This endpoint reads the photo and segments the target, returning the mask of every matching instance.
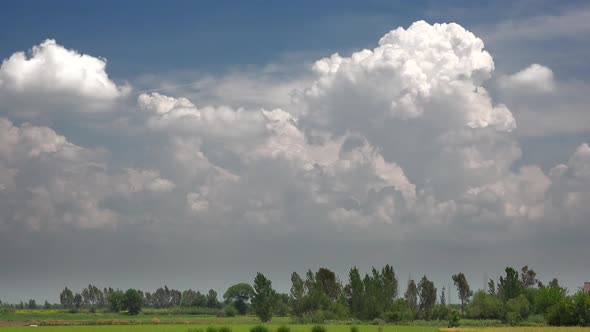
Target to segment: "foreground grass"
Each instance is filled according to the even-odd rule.
[[[199,329],[206,331],[207,325],[194,325],[135,325],[119,326],[115,325],[103,326],[42,326],[34,328],[35,331],[44,332],[186,332],[190,329]],[[390,325],[386,326],[364,325],[359,325],[359,332],[439,332],[439,327],[413,326],[396,326]],[[350,332],[350,325],[326,325],[327,332]],[[22,326],[20,327],[8,327],[0,328],[0,332],[22,332],[26,331],[30,332],[32,328],[28,326]],[[312,327],[311,325],[288,325],[292,332],[310,332]],[[236,325],[231,326],[232,332],[249,332],[252,325]],[[269,332],[276,332],[279,325],[268,324]]]
[[[590,332],[590,327],[504,327],[498,328],[495,327],[491,328],[455,328],[441,329],[440,332]]]
[[[387,325],[383,326],[365,325],[358,325],[359,332],[469,332],[590,332],[590,328],[564,327],[514,327],[492,328],[463,328],[451,329],[435,327],[419,326],[403,326]],[[87,326],[43,326],[34,328],[36,331],[43,332],[187,332],[191,329],[199,329],[206,331],[207,325],[135,325],[119,326],[115,325],[105,326]],[[350,325],[326,325],[327,332],[350,332]],[[18,332],[31,331],[32,327],[27,326],[9,327],[0,328],[1,332]],[[311,325],[289,325],[291,332],[310,332],[312,327]],[[231,327],[232,332],[249,332],[252,325],[236,325]],[[276,332],[279,325],[268,324],[269,332]]]

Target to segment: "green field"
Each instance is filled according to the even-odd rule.
[[[35,330],[45,332],[186,332],[191,328],[207,329],[205,325],[122,325],[114,325],[110,326],[51,326],[31,327],[27,326],[15,327],[0,327],[0,331],[5,332],[19,332]],[[590,332],[590,328],[554,327],[516,327],[494,328],[479,328],[441,329],[437,327],[407,326],[401,326],[389,325],[380,327],[372,325],[359,325],[359,332],[436,332],[440,331],[475,332]],[[327,332],[350,332],[350,325],[326,325]],[[311,329],[311,325],[290,325],[291,332],[309,332]],[[251,325],[236,325],[231,327],[233,332],[249,332]],[[269,324],[269,332],[274,332],[279,325]]]
[[[191,328],[197,328],[205,330],[208,325],[113,325],[108,326],[41,326],[33,329],[45,332],[186,332]],[[439,328],[435,327],[407,326],[381,326],[381,332],[434,332],[439,331]],[[350,325],[326,325],[328,332],[350,332]],[[310,332],[312,327],[311,325],[289,325],[291,332]],[[19,327],[8,327],[0,328],[1,332],[12,332],[31,331],[32,327],[25,326]],[[358,332],[379,332],[379,327],[374,325],[361,325]],[[248,332],[253,325],[235,325],[231,327],[233,332]],[[269,332],[275,332],[278,325],[268,324]]]

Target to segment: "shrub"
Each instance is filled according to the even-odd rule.
[[[385,321],[384,320],[379,318],[375,318],[374,320],[373,318],[372,325],[384,325],[385,323]]]
[[[351,326],[350,331],[351,332],[359,332],[359,328],[356,326]]]
[[[316,325],[312,327],[311,332],[326,332],[327,330],[325,326],[321,325]]]
[[[506,316],[506,322],[513,325],[527,318],[530,312],[530,305],[527,299],[526,299],[525,295],[521,294],[518,297],[508,300],[506,304],[507,311]]]
[[[233,317],[236,316],[237,312],[237,310],[233,305],[229,305],[224,308],[224,312],[225,316],[229,317]]]
[[[284,326],[280,326],[277,328],[277,332],[290,332],[290,328],[286,326],[282,325]]]
[[[250,329],[250,332],[268,332],[268,328],[266,326],[262,325],[256,325]]]
[[[218,332],[218,331],[217,327],[212,326],[208,326],[206,329],[206,332]]]
[[[232,331],[231,327],[227,326],[221,326],[218,330],[218,332],[232,332]]]
[[[459,312],[454,310],[449,313],[448,326],[450,328],[458,327],[459,326],[460,316]]]

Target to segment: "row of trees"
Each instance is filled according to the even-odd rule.
[[[400,295],[398,278],[392,266],[386,265],[380,269],[374,268],[363,276],[355,266],[349,270],[347,282],[343,283],[334,272],[326,268],[321,268],[316,271],[307,271],[303,277],[296,272],[291,273],[291,288],[288,294],[278,293],[273,289],[271,281],[259,272],[256,276],[253,284],[241,283],[230,286],[223,295],[223,302],[219,302],[217,293],[212,289],[205,294],[190,289],[181,291],[165,287],[159,288],[153,293],[130,289],[125,292],[108,288],[101,289],[91,285],[76,294],[66,287],[60,294],[61,307],[72,309],[81,308],[102,308],[116,312],[125,310],[132,314],[138,313],[142,307],[157,308],[186,307],[206,308],[227,315],[255,313],[262,321],[269,321],[273,315],[290,315],[302,323],[320,323],[326,320],[340,320],[352,318],[361,320],[408,321],[416,319],[433,320],[446,320],[455,315],[455,309],[464,317],[479,319],[498,319],[513,324],[528,318],[530,314],[543,315],[552,325],[590,325],[590,295],[580,292],[572,296],[554,279],[545,285],[538,279],[536,272],[525,265],[519,272],[509,266],[498,280],[490,279],[486,290],[472,291],[464,272],[451,276],[460,301],[460,306],[448,306],[445,300],[445,287],[439,293],[433,281],[424,276],[417,281],[409,280],[404,293]],[[36,303],[32,300],[20,306],[36,308]],[[44,307],[51,306],[46,302]]]
[[[158,309],[162,308],[181,307],[198,307],[219,309],[223,306],[219,303],[217,293],[212,289],[206,294],[191,289],[183,291],[167,288],[169,287],[165,286],[162,288],[158,288],[154,293],[138,291],[142,298],[142,303],[144,307],[154,308]],[[93,285],[89,285],[80,292],[75,293],[67,287],[59,295],[61,307],[69,309],[84,308],[108,308],[111,304],[109,299],[116,290],[110,287],[101,289]]]
[[[357,268],[353,267],[348,274],[348,282],[344,285],[333,272],[322,267],[316,272],[308,271],[304,280],[295,272],[291,275],[290,306],[292,315],[302,320],[320,321],[324,319],[334,319],[353,318],[365,320],[407,321],[417,319],[432,320],[430,319],[449,320],[455,315],[454,308],[446,303],[445,289],[443,287],[438,298],[435,283],[424,276],[418,281],[409,280],[403,296],[399,296],[399,283],[392,265],[386,265],[381,270],[374,268],[368,273],[362,276]],[[464,273],[457,273],[451,277],[460,300],[460,314],[465,317],[479,319],[496,319],[512,324],[516,324],[534,314],[544,317],[550,325],[590,325],[590,295],[581,290],[569,297],[566,288],[560,286],[556,278],[545,284],[538,279],[536,272],[525,265],[519,272],[510,266],[506,268],[503,275],[497,280],[489,279],[487,290],[473,292]]]

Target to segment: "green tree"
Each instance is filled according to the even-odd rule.
[[[446,306],[446,300],[445,287],[442,287],[440,298],[440,305],[444,307]]]
[[[315,281],[322,293],[332,301],[338,300],[341,290],[341,286],[339,281],[334,272],[326,268],[322,267],[316,272]]]
[[[393,267],[387,264],[383,268],[381,273],[383,281],[383,295],[385,299],[385,309],[389,310],[394,302],[398,295],[398,281]]]
[[[550,325],[557,326],[590,326],[590,294],[585,293],[582,289],[575,294],[564,298],[560,302],[549,309],[547,316],[547,320]]]
[[[223,297],[227,304],[233,304],[238,313],[242,315],[246,314],[248,303],[253,295],[254,291],[252,287],[246,283],[240,283],[230,286],[224,294]]]
[[[528,265],[525,265],[521,270],[521,280],[522,288],[527,288],[534,287],[538,282],[537,278],[536,277],[536,272],[528,267]]]
[[[473,293],[470,289],[470,287],[464,274],[462,272],[452,276],[453,283],[457,287],[459,298],[461,302],[461,314],[464,315],[464,311],[465,306],[469,301]]]
[[[473,298],[467,307],[467,313],[469,317],[479,319],[502,319],[504,316],[504,304],[497,296],[488,294],[483,291],[479,291],[474,294]]]
[[[37,309],[37,305],[36,300],[32,299],[30,299],[27,304],[27,308],[30,309]]]
[[[65,287],[63,291],[60,294],[60,302],[63,307],[67,309],[69,309],[73,308],[74,302],[74,295],[72,291],[66,287]]]
[[[138,315],[141,310],[143,302],[143,295],[137,290],[129,288],[124,294],[123,299],[123,309],[128,311],[129,315]]]
[[[267,322],[271,320],[273,311],[273,307],[275,299],[276,294],[272,287],[272,282],[263,275],[262,273],[258,272],[254,280],[254,294],[252,298],[252,303],[254,311],[257,317],[263,322]]]
[[[488,294],[491,295],[496,295],[496,287],[495,283],[493,279],[489,279],[487,289],[488,287]]]
[[[547,286],[540,287],[536,293],[535,291],[533,303],[534,303],[534,311],[540,314],[544,314],[548,312],[549,308],[561,302],[567,295],[567,290],[561,287],[556,283],[551,283]]]
[[[124,292],[120,290],[115,290],[117,291],[110,291],[107,297],[107,301],[109,305],[109,308],[111,312],[117,313],[122,310],[123,310],[124,306],[124,302],[125,296]]]
[[[431,319],[434,306],[436,302],[436,294],[437,290],[434,285],[434,283],[424,276],[418,285],[419,303],[419,314],[421,318],[426,319]]]
[[[511,324],[517,323],[527,318],[530,312],[530,304],[525,295],[521,293],[520,295],[507,301],[506,304],[506,321]]]
[[[81,294],[77,293],[74,296],[73,302],[76,309],[81,307],[83,302],[83,298],[82,298]]]
[[[406,292],[405,292],[404,296],[407,304],[414,314],[417,312],[418,306],[418,292],[416,284],[414,280],[409,280]]]
[[[347,299],[352,316],[358,319],[362,319],[365,317],[364,310],[365,312],[364,285],[361,276],[357,267],[355,265],[349,272],[349,282],[346,289],[347,295]]]
[[[219,308],[219,302],[217,296],[217,292],[212,289],[210,289],[206,297],[206,306],[210,308]]]
[[[292,310],[295,317],[302,317],[304,312],[304,302],[305,290],[304,283],[300,276],[295,271],[291,275],[291,279],[292,285],[290,291],[290,298]]]
[[[505,269],[506,277],[500,277],[498,285],[498,291],[502,300],[505,302],[520,295],[522,292],[522,284],[517,271],[513,267],[508,267]]]

